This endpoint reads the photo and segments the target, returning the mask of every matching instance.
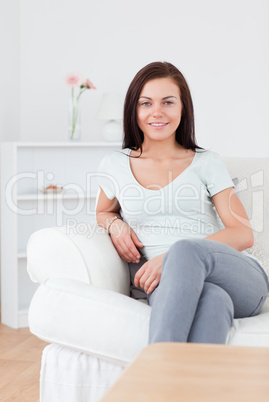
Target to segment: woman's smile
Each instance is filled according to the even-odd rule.
[[[155,123],[149,123],[150,126],[154,128],[160,129],[167,126],[169,124],[167,123],[159,123],[153,122]]]

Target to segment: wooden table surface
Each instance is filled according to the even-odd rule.
[[[174,401],[191,402],[195,401],[204,402],[269,402],[269,348],[181,343],[158,343],[146,347],[132,364],[125,370],[120,378],[104,396],[101,402],[161,402]]]

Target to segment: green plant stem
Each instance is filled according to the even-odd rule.
[[[71,139],[73,139],[77,122],[79,110],[79,101],[80,97],[85,90],[90,88],[85,87],[81,89],[77,97],[75,99],[74,92],[74,87],[72,87],[71,97],[72,99],[72,128]]]
[[[71,97],[72,99],[72,126],[71,139],[73,139],[77,122],[78,114],[78,96],[75,100],[74,91],[74,87],[72,87]]]

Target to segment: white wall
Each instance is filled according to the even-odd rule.
[[[215,149],[225,155],[268,156],[268,149],[265,145],[269,130],[268,110],[269,106],[269,49],[268,45],[269,27],[269,0],[172,0],[165,6],[164,0],[137,0],[132,2],[124,0],[22,0],[0,0],[0,45],[1,49],[0,84],[0,140],[65,140],[67,136],[67,104],[68,90],[63,83],[63,78],[69,71],[78,71],[91,78],[99,90],[85,93],[82,98],[83,108],[83,141],[100,139],[102,123],[94,119],[102,93],[108,91],[124,93],[136,71],[149,62],[157,60],[167,60],[177,65],[185,75],[191,88],[195,105],[197,136],[200,145]]]
[[[19,0],[0,0],[0,141],[7,140],[11,141],[19,138],[19,53]]]
[[[102,93],[107,91],[124,93],[137,70],[149,62],[157,60],[167,60],[177,65],[185,75],[192,91],[195,108],[197,136],[200,146],[214,149],[225,155],[268,156],[268,149],[265,145],[269,131],[268,111],[269,107],[269,49],[268,45],[269,27],[269,0],[171,0],[166,4],[161,0],[137,0],[132,2],[124,0],[22,0],[2,0],[0,23],[1,52],[8,63],[1,63],[0,139],[43,140],[67,140],[67,104],[68,90],[63,83],[63,79],[68,72],[77,71],[89,76],[97,87],[98,91],[87,91],[82,98],[82,122],[83,126],[82,141],[100,139],[102,122],[96,120],[95,116]]]
[[[196,114],[197,139],[201,146],[214,149],[225,155],[268,156],[268,148],[264,145],[269,133],[268,111],[269,107],[269,49],[268,45],[269,27],[269,0],[171,0],[166,3],[162,0],[136,0],[132,2],[124,0],[45,0],[25,0],[20,3],[20,110],[21,114],[20,135],[22,140],[65,140],[67,136],[67,89],[61,81],[66,74],[75,70],[91,78],[99,90],[85,93],[82,98],[83,108],[83,141],[100,139],[101,122],[94,119],[101,95],[105,91],[125,92],[134,74],[146,63],[157,60],[167,60],[177,65],[185,75],[192,91]]]
[[[19,0],[0,0],[0,141],[11,141],[19,139]],[[1,287],[1,277],[0,279],[0,289]],[[0,236],[5,235],[1,233]]]

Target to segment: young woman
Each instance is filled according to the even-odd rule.
[[[150,323],[149,343],[171,341],[184,342],[224,343],[234,318],[253,316],[259,312],[268,293],[269,287],[267,276],[258,262],[243,251],[253,245],[253,233],[246,213],[234,190],[234,184],[217,152],[202,150],[196,143],[192,99],[187,83],[178,69],[170,63],[155,62],[148,65],[138,72],[131,83],[126,96],[124,112],[124,137],[123,150],[107,156],[101,161],[99,183],[101,189],[96,211],[98,224],[106,228],[119,255],[136,269],[134,284],[145,291],[152,309]]]

